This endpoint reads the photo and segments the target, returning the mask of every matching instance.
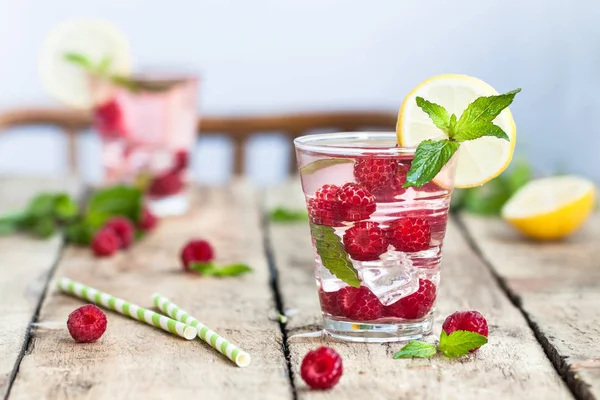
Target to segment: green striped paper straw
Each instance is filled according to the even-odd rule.
[[[245,367],[249,365],[251,361],[251,356],[191,316],[174,303],[164,296],[157,293],[153,295],[153,302],[162,312],[179,321],[192,326],[196,328],[198,332],[198,337],[235,363],[240,367]]]
[[[97,305],[105,307],[124,315],[179,336],[189,340],[195,338],[198,330],[194,327],[175,320],[123,300],[106,293],[67,278],[61,278],[58,282],[59,289],[63,292],[91,302]]]

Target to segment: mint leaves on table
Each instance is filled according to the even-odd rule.
[[[401,349],[401,350],[394,354],[394,359],[403,358],[410,358],[414,357],[419,358],[429,358],[437,353],[436,345],[416,340],[412,340]]]
[[[303,221],[308,221],[308,214],[306,210],[296,210],[283,207],[277,207],[271,211],[269,215],[269,219],[273,222],[279,223],[283,223]]]
[[[448,335],[442,330],[439,343],[438,348],[446,357],[453,358],[465,355],[471,350],[475,349],[487,343],[488,342],[487,338],[479,333],[461,330],[455,331]]]
[[[479,347],[487,343],[488,339],[479,333],[462,330],[453,331],[449,336],[442,330],[437,348],[434,344],[414,340],[410,342],[394,355],[394,359],[403,358],[410,358],[414,357],[423,358],[429,358],[437,354],[438,350],[448,358],[454,358],[466,355],[470,351]]]
[[[218,266],[213,262],[205,263],[201,263],[195,262],[190,264],[190,269],[200,272],[202,275],[211,276],[222,277],[233,276],[237,276],[245,273],[252,272],[252,268],[245,264],[234,264],[222,266]]]
[[[17,212],[10,213],[0,216],[0,234],[11,234],[20,231],[29,233],[41,238],[47,238],[53,235],[61,225],[69,222],[78,214],[78,205],[70,196],[65,193],[41,193],[33,198],[24,210]]]
[[[335,234],[334,228],[327,226],[314,224],[310,223],[310,229],[316,245],[317,252],[321,259],[322,264],[334,275],[339,279],[351,286],[356,288],[360,287],[360,280],[357,272],[344,248],[340,237]]]
[[[413,162],[407,176],[406,183],[402,186],[407,187],[415,186],[419,187],[431,181],[438,173],[459,148],[461,142],[477,139],[486,136],[492,136],[509,141],[509,137],[501,128],[493,123],[494,119],[507,107],[511,104],[515,96],[522,89],[517,89],[506,93],[494,96],[480,97],[470,104],[461,115],[459,119],[455,114],[449,114],[444,108],[421,97],[416,98],[417,105],[430,117],[435,126],[441,130],[448,138],[439,140],[425,140],[418,145]]]
[[[29,233],[41,238],[48,238],[63,228],[68,241],[77,244],[86,245],[90,243],[95,232],[103,226],[108,219],[117,216],[125,216],[135,224],[139,222],[143,211],[143,196],[140,189],[133,187],[120,185],[99,189],[90,196],[86,206],[81,209],[76,201],[66,193],[42,193],[34,197],[22,211],[0,215],[0,235],[12,234],[20,231]]]

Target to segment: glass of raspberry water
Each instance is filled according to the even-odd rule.
[[[132,76],[120,84],[115,84],[96,78],[91,80],[92,92],[96,98],[94,112],[94,126],[102,141],[102,161],[107,185],[122,182],[138,185],[144,189],[149,199],[149,206],[154,213],[160,216],[176,215],[184,213],[189,206],[185,192],[190,155],[195,139],[198,120],[197,113],[197,92],[198,80],[196,76],[187,74],[141,73]]]
[[[403,188],[416,149],[398,147],[395,133],[372,132],[307,135],[296,139],[295,144],[300,174],[308,210],[316,265],[316,280],[326,334],[342,340],[376,342],[401,341],[418,338],[430,333],[439,283],[441,255],[455,171],[455,159],[451,159],[432,181],[420,187]]]

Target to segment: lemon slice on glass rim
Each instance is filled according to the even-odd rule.
[[[131,59],[128,41],[120,31],[107,21],[99,19],[75,19],[63,22],[50,31],[46,36],[43,42],[39,58],[39,71],[43,87],[54,98],[71,107],[82,109],[91,108],[98,99],[93,98],[88,74],[81,67],[77,66],[66,60],[65,55],[71,53],[81,54],[95,64],[108,60],[106,73],[113,75],[124,76],[131,74]]]
[[[407,147],[417,146],[421,141],[429,139],[437,140],[442,139],[447,139],[447,135],[433,124],[430,118],[416,103],[416,97],[422,97],[445,108],[451,114],[455,114],[458,118],[469,104],[481,96],[491,96],[499,94],[494,88],[482,80],[465,75],[451,74],[446,74],[433,77],[422,82],[405,97],[399,112],[396,130],[399,145]],[[458,158],[455,179],[455,188],[465,188],[479,186],[496,177],[506,169],[512,159],[516,138],[516,128],[514,120],[507,107],[492,121],[506,132],[510,141],[494,137],[486,136],[473,140],[462,142],[457,154]]]

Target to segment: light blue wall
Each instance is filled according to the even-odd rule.
[[[519,150],[532,159],[540,172],[547,173],[560,170],[580,173],[600,181],[600,132],[597,121],[600,114],[600,3],[596,1],[550,0],[441,1],[376,0],[372,1],[333,0],[180,0],[160,1],[138,0],[18,0],[0,0],[0,109],[18,106],[55,104],[40,88],[36,68],[37,51],[45,32],[63,19],[81,16],[100,16],[113,21],[129,36],[137,66],[162,63],[185,64],[200,70],[204,78],[200,106],[204,113],[221,114],[354,108],[396,110],[409,89],[425,78],[440,73],[457,72],[480,76],[501,91],[523,87],[512,109],[519,129]],[[62,145],[53,134],[48,133],[34,140],[13,135],[0,138],[0,171],[57,171],[64,167],[64,161],[53,161],[49,149],[60,151]],[[208,153],[215,151],[227,152],[216,145]],[[11,156],[18,152],[24,153],[18,160]],[[93,141],[86,144],[87,148],[93,149]]]

